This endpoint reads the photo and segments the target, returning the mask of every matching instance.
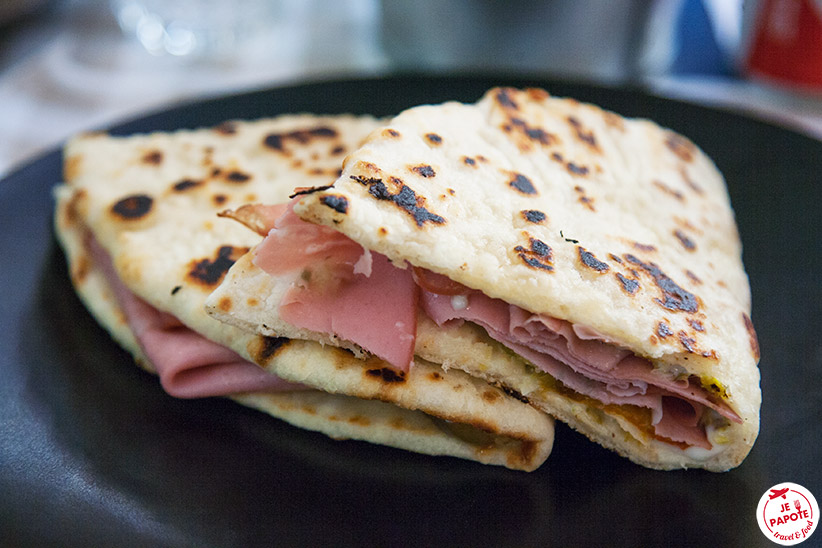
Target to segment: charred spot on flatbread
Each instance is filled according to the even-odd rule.
[[[689,354],[699,355],[704,358],[717,361],[718,357],[716,350],[706,350],[700,344],[699,339],[701,335],[705,333],[706,329],[701,320],[696,318],[689,318],[687,322],[691,330],[681,329],[675,332],[669,320],[666,318],[657,323],[654,335],[663,340],[670,339],[679,342],[679,345]]]
[[[489,388],[488,390],[483,391],[482,395],[482,399],[488,403],[493,404],[498,402],[502,399],[503,395],[498,389],[493,389]]]
[[[228,270],[241,256],[248,252],[249,248],[245,247],[237,247],[226,245],[218,248],[213,258],[206,258],[195,260],[190,263],[187,275],[187,279],[195,284],[208,289],[215,287],[220,283]]]
[[[341,195],[324,195],[320,201],[325,205],[330,208],[339,213],[346,214],[348,210],[349,203],[346,197]]]
[[[571,161],[566,163],[566,168],[569,173],[575,176],[585,176],[589,174],[590,170],[587,166],[581,165]]]
[[[594,198],[588,195],[586,189],[580,185],[574,186],[574,190],[578,196],[577,201],[581,204],[587,209],[592,212],[596,211],[594,204]]]
[[[217,309],[225,313],[229,313],[232,309],[234,305],[233,299],[227,296],[220,298],[216,305]]]
[[[682,192],[673,188],[667,184],[660,180],[656,179],[652,182],[654,187],[660,190],[664,193],[672,197],[681,202],[685,201],[685,197]]]
[[[578,118],[572,115],[570,115],[565,118],[572,128],[577,139],[585,144],[593,151],[599,153],[601,152],[599,145],[595,136],[593,130],[586,128]]]
[[[696,251],[696,245],[692,239],[680,229],[676,229],[674,232],[674,235],[685,249],[689,251]]]
[[[558,143],[558,138],[554,135],[542,128],[530,125],[521,118],[515,116],[511,116],[502,125],[501,129],[508,135],[521,151],[526,152],[532,150],[532,146],[535,142],[540,145],[547,146]]]
[[[650,244],[646,244],[639,242],[633,242],[632,245],[635,249],[646,252],[653,252],[657,251],[656,247],[654,245]]]
[[[672,132],[668,132],[665,141],[665,146],[680,159],[685,162],[693,162],[696,152],[696,147],[690,140],[679,134]]]
[[[542,128],[530,126],[524,122],[520,122],[520,120],[515,118],[512,121],[516,127],[521,128],[522,132],[529,140],[538,142],[543,145],[550,145],[556,143],[558,140],[556,136],[547,132],[547,131]]]
[[[547,218],[546,214],[539,210],[532,209],[530,210],[523,210],[520,212],[523,218],[530,223],[539,224],[543,223]]]
[[[635,295],[640,288],[640,284],[636,279],[628,278],[621,273],[617,272],[616,277],[621,285],[622,290],[629,295]]]
[[[589,175],[591,170],[586,166],[571,160],[567,160],[561,152],[553,151],[550,156],[551,160],[564,166],[567,172],[573,176],[578,177],[585,177]],[[576,190],[578,190],[579,186]]]
[[[187,191],[203,185],[203,181],[199,181],[188,178],[185,178],[172,185],[172,191],[179,193]]]
[[[425,136],[426,141],[430,144],[436,146],[440,146],[443,142],[443,138],[439,135],[435,133],[427,133]]]
[[[687,269],[689,270],[685,270],[685,273],[688,278],[696,285],[700,285],[703,283],[701,279],[694,273],[691,270]]]
[[[505,112],[505,118],[499,127],[519,149],[524,152],[531,151],[534,144],[545,146],[559,144],[559,138],[555,135],[538,126],[529,124],[522,116],[520,106],[512,97],[520,93],[512,88],[499,88],[494,95],[495,102]],[[528,100],[541,100],[542,96],[531,92],[536,90],[529,90],[526,94]]]
[[[225,121],[214,127],[215,133],[225,136],[235,135],[238,132],[237,123],[232,121]]]
[[[462,163],[467,166],[474,168],[478,167],[480,163],[488,163],[488,159],[484,156],[480,154],[475,156],[462,156]]]
[[[225,174],[225,181],[231,183],[245,183],[251,179],[251,175],[238,170],[232,170]]]
[[[287,346],[292,340],[285,337],[276,337],[260,335],[249,341],[247,350],[255,362],[261,365],[265,365]]]
[[[594,254],[588,251],[584,248],[580,246],[577,246],[578,254],[581,263],[587,267],[594,270],[599,273],[606,273],[610,268],[608,264],[596,258]]]
[[[286,153],[288,144],[292,142],[301,145],[306,145],[315,140],[320,139],[332,139],[338,137],[338,133],[336,129],[328,126],[319,126],[311,128],[302,129],[281,133],[270,133],[263,138],[263,145],[267,148],[282,153]]]
[[[696,340],[693,338],[688,336],[688,333],[684,331],[679,331],[677,335],[682,346],[690,353],[696,353]]]
[[[626,129],[625,124],[625,119],[617,114],[613,112],[607,111],[602,111],[601,115],[602,115],[603,120],[607,126],[621,132],[625,132]]]
[[[537,446],[536,442],[529,440],[523,440],[519,445],[520,451],[515,455],[511,455],[509,458],[509,465],[515,465],[518,463],[526,463],[532,461],[537,450]]]
[[[520,173],[510,173],[510,178],[508,181],[508,185],[519,192],[526,195],[537,195],[538,193],[532,181],[526,176]]]
[[[141,161],[146,164],[153,165],[159,165],[163,162],[164,156],[162,151],[158,150],[151,150],[142,155]]]
[[[446,200],[449,196],[453,196],[457,195],[455,190],[451,188],[447,188],[445,193],[440,194],[439,197],[442,200]]]
[[[494,98],[499,105],[505,109],[509,109],[518,110],[519,108],[518,104],[513,100],[512,95],[516,91],[511,88],[500,88],[495,92]]]
[[[521,245],[515,246],[514,251],[521,260],[527,265],[533,268],[550,272],[554,271],[552,248],[541,240],[529,236],[529,247],[527,248]]]
[[[681,166],[679,172],[682,178],[686,185],[698,194],[702,195],[705,192],[703,188],[694,181],[689,175],[688,171],[685,166]]]
[[[114,216],[123,220],[135,220],[140,219],[149,214],[152,208],[154,201],[152,197],[145,194],[134,194],[121,199],[111,206],[111,211]]]
[[[376,368],[366,369],[365,372],[366,376],[373,379],[379,379],[388,384],[398,384],[406,382],[406,372],[397,370],[387,367],[383,367],[381,368]]]
[[[423,164],[410,167],[410,171],[424,178],[428,178],[436,176],[436,173],[432,166],[426,164]]]
[[[391,190],[380,178],[368,178],[360,176],[351,176],[352,179],[367,187],[369,194],[378,200],[391,202],[412,216],[418,227],[422,227],[427,221],[436,224],[442,224],[446,222],[444,218],[428,210],[425,204],[425,198],[416,194],[414,190],[395,177],[390,178]]]
[[[654,299],[661,307],[674,311],[682,311],[692,313],[696,313],[699,307],[698,301],[696,296],[678,285],[669,277],[654,262],[648,263],[644,262],[632,254],[625,254],[624,256],[627,261],[637,266],[650,275],[661,292],[661,298]]]

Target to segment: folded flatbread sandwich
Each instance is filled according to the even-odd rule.
[[[749,285],[741,260],[741,247],[724,180],[710,159],[688,139],[646,120],[627,119],[594,106],[551,96],[543,90],[491,89],[477,104],[450,103],[415,107],[395,117],[346,158],[342,174],[333,185],[299,190],[290,205],[237,212],[237,216],[269,236],[236,264],[207,302],[210,315],[256,333],[279,332],[288,325],[301,330],[300,335],[388,361],[400,375],[412,374],[419,364],[437,364],[498,386],[563,421],[595,441],[649,468],[702,468],[719,472],[739,465],[758,435],[760,398],[757,343],[751,320]],[[369,323],[352,325],[341,312],[359,302]],[[296,241],[304,253],[289,252],[289,263],[276,259]]]
[[[218,216],[218,212],[250,202],[285,202],[294,187],[327,184],[338,176],[342,160],[379,123],[371,117],[294,115],[251,122],[229,122],[214,128],[121,137],[90,133],[71,140],[65,148],[65,183],[57,188],[56,232],[67,256],[72,282],[87,308],[144,369],[159,375],[163,388],[174,397],[189,398],[225,396],[306,429],[318,431],[335,438],[363,440],[434,455],[448,455],[532,471],[550,454],[554,426],[550,418],[490,383],[456,370],[446,371],[437,365],[422,363],[416,374],[397,382],[381,359],[362,360],[343,348],[271,334],[264,336],[223,324],[205,314],[204,301],[235,261],[261,240],[260,236],[234,220]]]

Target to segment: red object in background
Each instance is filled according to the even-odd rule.
[[[753,35],[746,65],[747,70],[750,74],[759,75],[794,86],[822,90],[822,2],[814,0],[762,0],[753,27]]]

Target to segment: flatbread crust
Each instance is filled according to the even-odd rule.
[[[83,135],[69,142],[65,151],[65,184],[56,189],[55,229],[67,256],[73,285],[92,314],[145,370],[154,371],[130,330],[99,265],[95,264],[84,239],[92,235],[110,256],[121,279],[131,291],[156,308],[174,315],[185,325],[288,380],[304,383],[315,389],[283,394],[235,394],[231,398],[301,427],[322,432],[334,438],[359,439],[434,455],[448,455],[532,471],[548,457],[553,441],[553,424],[548,417],[498,389],[459,371],[446,372],[433,365],[422,364],[417,373],[401,383],[392,383],[368,371],[380,371],[383,363],[365,363],[343,350],[301,340],[280,340],[274,352],[265,337],[217,322],[204,312],[204,301],[234,261],[261,238],[235,221],[217,217],[219,211],[253,201],[284,202],[295,186],[325,184],[338,175],[341,160],[378,122],[370,117],[294,115],[252,122],[229,122],[216,128],[115,138],[104,134]]]
[[[368,249],[447,276],[467,286],[531,311],[585,326],[648,359],[665,375],[694,374],[718,397],[726,401],[743,420],[712,433],[717,451],[675,450],[635,429],[625,415],[560,391],[551,378],[532,371],[527,381],[470,367],[461,354],[457,361],[473,375],[490,376],[595,440],[643,465],[658,468],[700,467],[722,471],[740,464],[753,444],[759,430],[759,351],[750,317],[750,290],[741,259],[741,245],[723,178],[709,158],[693,142],[648,120],[628,119],[576,100],[551,97],[545,90],[492,89],[475,105],[452,103],[415,107],[397,116],[346,159],[342,175],[331,188],[306,195],[294,209],[305,220],[334,227]],[[439,364],[453,354],[449,344],[432,343],[427,358]]]

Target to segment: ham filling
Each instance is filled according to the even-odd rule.
[[[280,317],[292,325],[312,331],[331,334],[354,343],[398,368],[407,371],[413,359],[416,329],[418,289],[410,270],[395,267],[385,256],[365,250],[358,244],[333,229],[303,221],[288,207],[276,220],[264,240],[256,247],[254,263],[269,274],[276,275],[299,271],[298,281],[287,291],[279,306]]]
[[[421,300],[423,310],[440,326],[454,325],[467,321],[480,325],[494,339],[503,344],[572,390],[608,405],[631,405],[651,409],[655,435],[675,441],[710,449],[705,430],[698,425],[705,410],[710,408],[729,419],[739,421],[739,417],[724,404],[715,402],[696,379],[667,379],[654,372],[652,364],[628,350],[589,336],[589,330],[558,319],[530,313],[516,306],[488,297],[481,292],[465,288],[464,294],[454,297],[423,290]]]
[[[90,234],[86,239],[86,247],[95,265],[103,272],[127,321],[141,348],[156,370],[163,388],[170,395],[181,398],[195,398],[227,395],[246,392],[276,392],[291,391],[305,388],[268,373],[258,366],[244,359],[229,349],[212,341],[183,325],[176,317],[158,310],[136,296],[120,280],[107,253]]]
[[[255,264],[273,276],[300,270],[300,276],[281,302],[279,311],[282,318],[295,326],[340,337],[385,360],[398,369],[405,371],[412,365],[416,328],[416,316],[419,306],[438,326],[447,327],[467,321],[483,327],[490,336],[575,392],[607,405],[626,405],[649,409],[655,437],[667,442],[712,449],[701,419],[709,408],[735,423],[742,421],[725,403],[712,398],[696,378],[672,379],[656,373],[650,362],[605,340],[591,329],[562,320],[532,313],[461,285],[445,277],[420,269],[398,268],[383,256],[367,250],[334,229],[302,221],[293,211],[292,206],[253,206],[260,211],[257,218],[269,223],[267,235],[255,251]]]

